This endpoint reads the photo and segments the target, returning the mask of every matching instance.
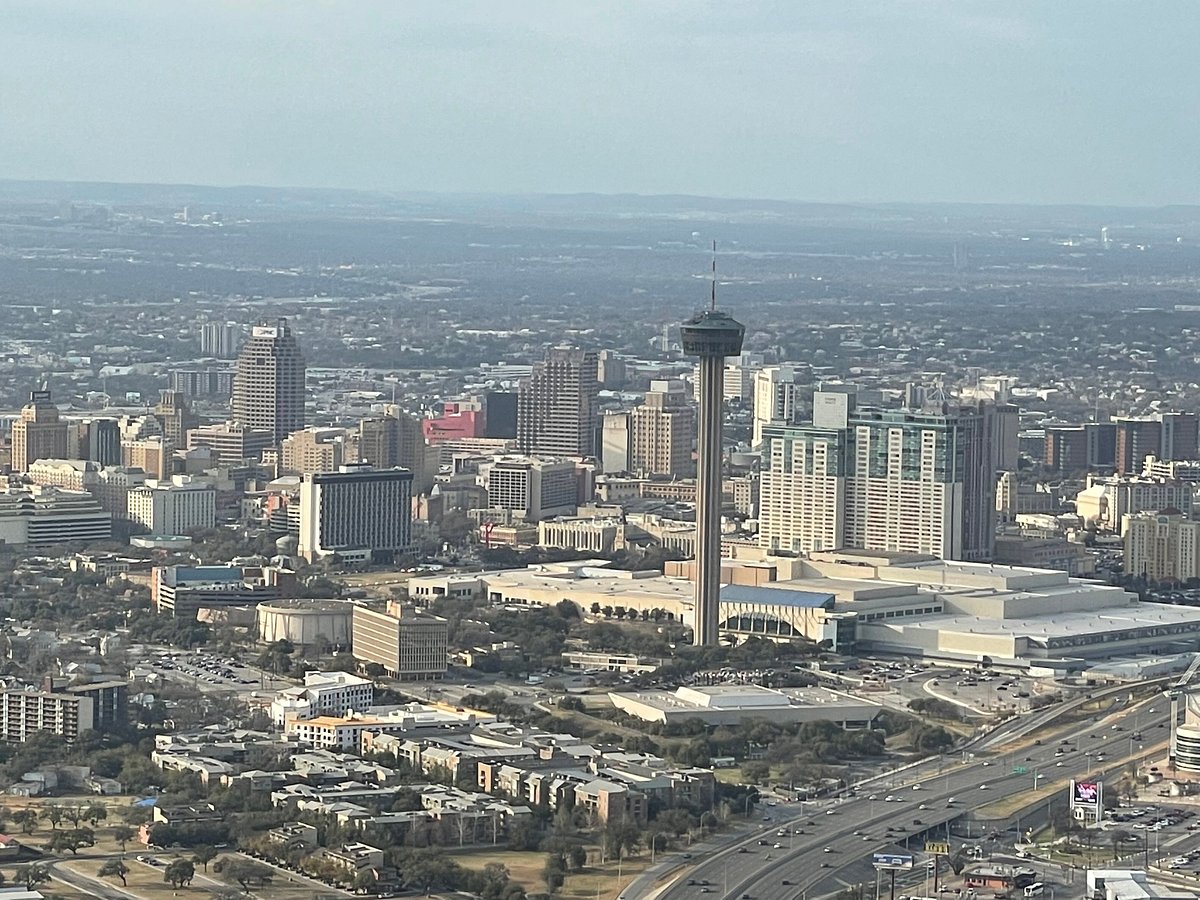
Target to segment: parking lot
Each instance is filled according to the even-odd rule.
[[[248,693],[257,690],[276,690],[293,685],[291,681],[265,672],[228,657],[200,651],[187,652],[164,650],[145,663],[165,678],[193,682],[203,690],[222,690]]]

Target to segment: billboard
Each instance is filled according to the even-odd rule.
[[[1097,814],[1102,809],[1103,793],[1103,784],[1099,781],[1078,781],[1072,780],[1071,785],[1070,805],[1072,809],[1083,809]]]
[[[873,864],[876,868],[885,869],[913,869],[913,855],[879,853],[873,853]]]

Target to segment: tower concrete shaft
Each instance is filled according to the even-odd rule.
[[[741,352],[745,326],[714,308],[705,311],[682,324],[681,337],[685,353],[699,358],[700,404],[698,422],[696,585],[694,605],[695,617],[693,641],[696,646],[716,646],[718,638],[721,544],[720,527],[722,500],[722,439],[724,360]]]
[[[699,646],[716,646],[718,638],[721,545],[720,526],[722,503],[722,422],[724,357],[706,356],[699,361],[700,393],[700,413],[698,421],[698,433],[696,576],[694,645]]]

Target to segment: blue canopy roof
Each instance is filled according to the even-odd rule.
[[[768,605],[782,605],[806,608],[831,608],[835,598],[833,594],[792,589],[781,587],[772,588],[741,585],[723,585],[720,590],[720,599],[724,601]]]

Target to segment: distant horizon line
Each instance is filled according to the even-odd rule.
[[[644,200],[737,202],[799,207],[867,208],[882,207],[1010,208],[1154,211],[1188,209],[1200,209],[1200,202],[1175,202],[1163,204],[1122,204],[1076,201],[1041,202],[1023,201],[953,200],[872,200],[868,199],[818,200],[672,192],[648,193],[633,191],[569,191],[435,190],[238,183],[222,184],[180,181],[139,181],[0,177],[0,185],[61,186],[160,189],[225,192],[244,191],[321,193],[396,198],[520,199],[525,198],[557,199],[588,198],[617,200],[627,198]]]

